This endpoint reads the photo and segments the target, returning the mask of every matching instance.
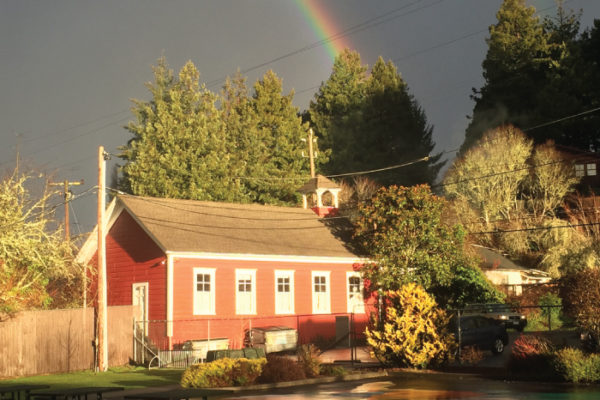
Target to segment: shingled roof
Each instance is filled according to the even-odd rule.
[[[132,216],[163,250],[175,252],[196,252],[232,254],[307,256],[357,258],[358,256],[350,251],[342,240],[333,235],[322,219],[315,215],[313,211],[298,208],[249,204],[235,204],[119,195],[118,200]]]

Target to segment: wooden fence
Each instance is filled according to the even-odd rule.
[[[0,323],[0,378],[15,377],[93,369],[95,356],[94,342],[95,322],[93,308],[80,309],[33,311],[24,312],[6,321]],[[126,365],[132,357],[133,328],[132,330],[133,312],[132,306],[108,307],[108,334],[109,366]]]

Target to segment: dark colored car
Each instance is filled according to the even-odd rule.
[[[497,303],[499,304],[468,304],[463,311],[463,315],[479,315],[496,320],[504,324],[508,328],[513,328],[520,332],[524,329],[527,324],[527,319],[525,315],[514,311],[509,305]]]
[[[462,316],[460,319],[460,324],[458,324],[458,318],[454,317],[451,321],[451,327],[458,342],[460,341],[460,347],[471,346],[475,346],[483,350],[490,350],[495,354],[501,354],[508,343],[508,335],[505,326],[495,320],[481,316]]]

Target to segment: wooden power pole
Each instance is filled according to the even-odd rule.
[[[64,201],[65,215],[65,239],[68,243],[70,239],[70,233],[69,210],[69,206],[71,195],[69,188],[71,186],[76,186],[85,184],[83,179],[79,181],[72,182],[65,180],[62,182],[55,182],[48,184],[51,186],[63,186],[63,194],[65,202]]]
[[[107,370],[108,366],[108,355],[107,312],[107,293],[106,270],[104,221],[105,205],[105,189],[104,185],[105,177],[105,166],[106,154],[103,146],[99,146],[98,153],[98,167],[97,228],[97,280],[98,284],[97,291],[97,346],[96,350],[97,356],[97,364],[98,370],[103,372]]]
[[[315,178],[315,169],[314,156],[313,143],[314,137],[312,128],[310,128],[309,131],[308,143],[309,147],[309,151],[310,169],[311,178]]]

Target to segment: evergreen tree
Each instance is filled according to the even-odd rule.
[[[229,177],[229,159],[226,146],[224,125],[221,119],[219,110],[215,106],[216,96],[212,93],[199,85],[199,73],[191,61],[181,69],[177,81],[162,58],[154,69],[155,82],[147,85],[152,95],[152,100],[148,102],[136,100],[133,111],[138,122],[131,122],[126,128],[134,135],[126,146],[121,147],[122,152],[120,157],[127,161],[122,168],[122,176],[119,186],[127,192],[137,195],[204,200],[221,200],[232,201],[238,199],[240,190]]]
[[[360,127],[363,132],[356,132],[356,140],[354,150],[355,167],[362,169],[378,168],[410,161],[429,155],[435,146],[432,139],[432,127],[428,125],[426,115],[413,96],[409,94],[408,87],[391,61],[386,62],[380,57],[374,66],[366,85],[366,95],[362,110],[363,122]],[[441,154],[430,157],[428,161],[374,175],[381,184],[397,184],[409,186],[421,183],[433,183],[443,163],[439,162]]]
[[[345,153],[348,139],[345,129],[353,124],[361,116],[357,113],[364,98],[367,67],[362,65],[360,55],[355,51],[344,49],[335,59],[332,72],[328,80],[322,84],[314,100],[310,102],[309,113],[309,118],[317,136],[321,141],[321,149],[331,153],[331,159],[324,167],[327,172],[336,172],[340,170],[336,166],[336,158]]]
[[[426,156],[433,150],[432,127],[428,125],[425,114],[416,101],[409,93],[408,88],[392,62],[385,63],[381,57],[374,66],[370,75],[365,74],[367,67],[361,65],[358,53],[347,50],[337,57],[329,80],[323,84],[311,105],[310,112],[311,121],[323,139],[322,147],[331,152],[329,160],[323,167],[328,173],[332,174],[379,168],[414,160]],[[374,175],[373,179],[382,184],[394,184],[411,185],[419,183],[432,183],[442,165],[439,161],[441,154],[430,158],[425,167],[421,164]]]
[[[585,150],[597,150],[600,144],[600,117],[596,113],[547,125],[546,123],[596,108],[600,103],[600,69],[598,59],[598,25],[580,35],[580,14],[565,10],[560,2],[556,16],[541,21],[535,16],[533,7],[526,8],[523,0],[505,0],[497,14],[498,23],[490,27],[489,49],[483,65],[485,84],[473,97],[476,102],[471,122],[467,130],[461,153],[465,153],[487,130],[509,122],[526,131],[539,144],[552,139],[556,144],[570,146]]]
[[[287,95],[283,95],[282,82],[273,71],[269,71],[254,86],[254,94],[251,100],[248,119],[254,122],[243,137],[246,142],[240,147],[246,149],[247,160],[245,185],[253,201],[264,203],[297,203],[298,199],[297,188],[309,177],[307,161],[302,157],[302,151],[306,148],[302,140],[306,135],[307,127],[302,123],[302,119],[298,114],[298,109],[292,104],[293,92]]]
[[[483,66],[484,86],[474,93],[475,106],[472,119],[467,129],[465,139],[461,149],[462,154],[481,137],[485,131],[503,124],[511,123],[520,127],[532,126],[539,121],[533,117],[531,111],[536,99],[536,93],[544,82],[546,70],[551,66],[551,47],[549,43],[549,35],[544,31],[542,23],[534,15],[535,11],[534,7],[526,7],[524,0],[504,0],[497,14],[498,23],[490,27],[490,36],[487,40],[488,50]]]

